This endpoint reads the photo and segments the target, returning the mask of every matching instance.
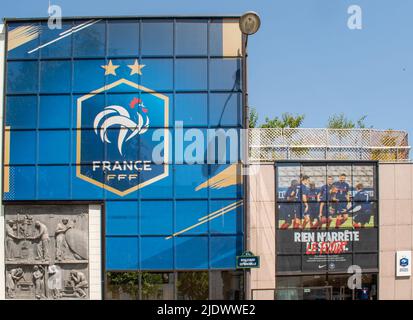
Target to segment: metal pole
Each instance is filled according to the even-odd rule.
[[[248,97],[247,74],[247,42],[248,36],[242,33],[242,71],[241,69],[242,77],[242,104],[244,116],[243,123],[243,128],[246,133],[244,136],[244,151],[242,167],[243,171],[244,203],[244,250],[249,250],[250,249],[249,214],[249,200],[248,202],[249,194],[249,189],[248,185],[249,181],[248,177],[249,171],[249,141],[248,137],[249,133],[249,114]],[[251,286],[250,282],[251,278],[251,274],[249,268],[244,271],[244,282],[245,293],[244,295],[246,300],[251,300],[251,294],[250,290]]]

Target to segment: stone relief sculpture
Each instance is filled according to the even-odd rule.
[[[55,231],[56,247],[56,260],[58,261],[65,260],[64,252],[68,247],[66,240],[65,234],[67,230],[71,228],[71,227],[68,223],[68,218],[64,218],[57,226]]]
[[[40,267],[36,265],[33,268],[33,275],[35,290],[35,295],[36,299],[46,298],[44,292],[44,276],[43,272],[44,270],[40,265]]]
[[[83,299],[88,298],[88,205],[34,205],[30,206],[16,205],[10,205],[5,207],[6,224],[5,230],[6,282],[7,299]]]
[[[48,276],[48,289],[50,290],[52,298],[54,299],[58,299],[62,297],[62,293],[61,292],[62,288],[62,284],[61,271],[59,267],[55,265],[52,265],[48,267],[49,278]]]
[[[13,221],[14,220],[8,220],[5,229],[5,236],[6,260],[10,261],[14,260],[14,253],[15,255],[14,249],[15,245],[15,241],[19,239],[19,237],[15,234],[16,226]]]
[[[85,291],[85,290],[88,286],[88,283],[85,276],[82,272],[78,271],[71,271],[70,274],[70,278],[69,282],[74,292],[77,296],[81,298],[85,298],[87,295]]]
[[[16,268],[11,270],[7,273],[6,278],[6,293],[9,298],[14,298],[15,296],[16,286],[16,282],[18,282],[23,276],[23,272],[22,268]]]
[[[50,238],[49,240],[48,230],[45,224],[41,223],[40,221],[36,221],[35,223],[35,227],[38,231],[38,234],[31,239],[35,240],[38,239],[40,240],[37,246],[37,255],[35,259],[38,260],[49,261],[49,244]]]

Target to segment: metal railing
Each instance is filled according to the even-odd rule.
[[[292,129],[288,128],[284,129],[278,128],[254,128],[249,130],[249,159],[253,162],[264,162],[280,160],[374,160],[391,162],[408,161],[410,149],[407,132],[394,130],[358,129],[337,129],[315,128],[296,128]]]

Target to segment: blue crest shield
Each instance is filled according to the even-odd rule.
[[[169,142],[167,130],[168,130],[169,98],[129,80],[122,78],[77,99],[77,146],[76,150],[77,166],[77,177],[121,196],[128,194],[168,176],[168,148]],[[152,157],[153,150],[160,142],[163,146],[163,165],[154,164]],[[155,130],[164,130],[163,141],[153,141],[152,136]]]

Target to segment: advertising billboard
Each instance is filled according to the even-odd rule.
[[[277,234],[276,238],[277,258],[277,272],[307,272],[311,273],[330,272],[347,272],[348,267],[355,264],[363,269],[372,271],[378,269],[377,175],[377,168],[376,163],[366,162],[307,162],[298,163],[286,162],[276,164],[276,216]]]
[[[217,152],[208,134],[217,130],[235,135],[234,145],[238,146],[239,132],[243,128],[242,39],[237,18],[111,18],[63,19],[62,29],[49,29],[46,20],[7,20],[6,89],[4,131],[3,201],[99,201],[105,205],[105,266],[107,270],[123,270],[228,269],[235,268],[235,257],[243,252],[244,226],[244,200],[239,152],[235,156],[225,157],[231,151]],[[225,135],[224,146],[230,145]]]

